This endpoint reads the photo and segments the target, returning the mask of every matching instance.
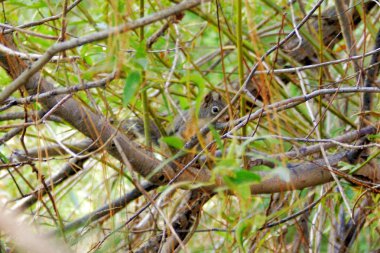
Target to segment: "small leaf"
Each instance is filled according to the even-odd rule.
[[[336,136],[337,136],[342,133],[345,129],[345,127],[337,127],[339,128],[335,128],[331,130],[331,136],[335,137]]]
[[[140,42],[137,45],[136,52],[133,58],[132,57],[133,65],[136,67],[143,70],[147,70],[148,65],[148,61],[146,49],[146,44],[145,40]]]
[[[9,163],[9,161],[7,157],[3,154],[0,152],[0,162],[1,160],[4,164]]]
[[[274,168],[272,168],[266,165],[256,165],[252,167],[248,170],[253,171],[270,171]]]
[[[140,72],[134,71],[135,72],[131,72],[126,79],[125,82],[123,93],[123,102],[124,106],[128,105],[131,100],[136,93],[138,87],[141,79],[141,75]]]
[[[236,158],[223,158],[223,159],[218,161],[217,165],[213,170],[213,172],[219,175],[219,176],[224,175],[232,176],[234,172],[234,170],[236,170],[240,169],[239,163],[238,163]]]
[[[236,238],[239,246],[241,250],[241,252],[246,252],[245,248],[244,247],[244,235],[251,230],[252,225],[250,220],[244,220],[238,223],[236,230]]]
[[[293,97],[297,96],[301,94],[300,88],[297,86],[293,84],[289,84],[289,88],[288,86],[290,96]]]
[[[254,182],[259,182],[261,179],[262,178],[258,175],[250,171],[244,169],[241,169],[234,171],[234,176],[226,176],[226,178],[228,178],[229,183],[231,183],[235,185],[241,185],[250,184]]]
[[[223,143],[221,137],[220,139],[220,135],[216,130],[213,125],[210,125],[209,127],[211,134],[212,132],[213,137],[217,144],[219,150],[223,150]]]
[[[380,134],[371,134],[366,137],[370,140],[375,140],[380,138]]]
[[[182,139],[176,136],[169,136],[161,138],[162,142],[163,141],[170,146],[175,148],[178,149],[182,149],[185,143],[184,142]]]
[[[199,74],[188,74],[180,79],[181,82],[189,83],[193,84],[199,88],[200,88],[200,94],[202,94],[202,91],[205,85],[205,81],[204,77],[203,77]]]
[[[341,161],[340,162],[339,160],[338,165],[341,168],[338,170],[345,171],[351,170],[356,167],[355,166],[355,165],[345,162]]]

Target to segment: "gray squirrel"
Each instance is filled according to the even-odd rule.
[[[195,107],[188,109],[190,110],[183,111],[178,115],[175,118],[172,125],[168,130],[168,135],[175,135],[180,137],[185,140],[189,140],[193,136],[203,127],[207,125],[213,118],[219,114],[224,107],[226,107],[226,103],[222,96],[217,92],[211,90],[204,98],[200,106],[198,113],[198,117],[196,117],[196,111]],[[142,119],[128,120],[123,129],[127,131],[127,135],[134,138],[144,136],[144,125]],[[150,123],[150,132],[153,143],[157,145],[159,140],[162,136],[156,124],[152,120]],[[227,113],[225,113],[217,122],[224,122],[228,120]]]

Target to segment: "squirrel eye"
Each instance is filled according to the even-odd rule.
[[[219,111],[219,107],[218,106],[214,106],[211,108],[211,112],[214,114],[217,114]]]

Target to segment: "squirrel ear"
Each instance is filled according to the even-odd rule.
[[[209,92],[205,97],[204,100],[205,103],[208,103],[212,101],[218,101],[222,98],[220,98],[220,94],[214,91]]]
[[[204,99],[204,103],[209,103],[212,99],[213,97],[212,92],[209,92],[205,97]]]

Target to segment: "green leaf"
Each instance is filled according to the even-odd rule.
[[[266,165],[257,165],[252,167],[248,170],[253,171],[271,171],[272,169],[272,168]]]
[[[223,150],[223,143],[221,137],[220,139],[220,134],[218,133],[214,127],[215,126],[210,125],[209,128],[213,136],[214,140],[215,140],[219,150]]]
[[[133,68],[135,68],[143,70],[147,70],[148,66],[148,56],[146,50],[146,41],[144,40],[142,41],[132,41],[131,43],[133,47],[134,47],[136,51],[132,58],[130,63],[132,64]]]
[[[0,68],[0,83],[4,84],[9,83],[12,81],[12,80],[3,68]]]
[[[337,127],[339,128],[335,128],[331,130],[331,136],[335,137],[336,136],[337,136],[343,132],[346,128],[347,127]]]
[[[341,168],[338,170],[344,171],[348,171],[353,169],[354,167],[355,169],[355,165],[342,161],[340,161],[339,160],[338,165]]]
[[[378,150],[369,156],[366,160],[366,161],[363,162],[359,164],[356,164],[355,167],[350,170],[349,174],[352,174],[356,172],[362,168],[367,164],[373,159],[380,155],[380,149]]]
[[[241,251],[242,252],[246,252],[246,247],[244,247],[244,239],[250,238],[252,234],[257,232],[257,229],[262,227],[265,223],[267,219],[267,216],[257,214],[247,219],[243,219],[237,224],[235,232],[235,236]]]
[[[9,159],[3,154],[0,152],[0,162],[1,160],[4,164],[9,163]]]
[[[239,245],[241,252],[246,252],[246,251],[243,244],[244,244],[244,235],[251,230],[252,225],[250,220],[243,220],[237,225],[236,232],[236,239]]]
[[[202,93],[202,91],[205,85],[205,80],[203,76],[199,74],[193,73],[186,75],[181,78],[180,81],[180,82],[189,83],[193,84],[199,88],[200,88],[200,93]]]
[[[240,169],[239,163],[238,162],[236,158],[224,158],[220,160],[219,160],[216,167],[212,171],[219,175],[227,175],[231,176],[233,172],[234,171]]]
[[[138,87],[141,80],[141,73],[136,71],[132,72],[131,72],[126,79],[125,82],[123,93],[123,102],[124,106],[128,105],[129,103],[136,93]]]
[[[229,183],[231,183],[237,186],[240,185],[250,184],[255,182],[259,182],[261,179],[262,178],[258,175],[250,171],[244,169],[240,169],[235,171],[233,176],[227,176],[225,177]]]
[[[185,143],[184,142],[180,137],[176,136],[167,136],[160,139],[170,146],[175,148],[178,149],[182,149]]]
[[[301,93],[301,92],[299,87],[291,83],[290,82],[288,89],[289,89],[289,93],[290,97],[294,97],[300,95]]]
[[[375,140],[380,138],[380,133],[378,134],[371,134],[366,137],[370,140]]]

